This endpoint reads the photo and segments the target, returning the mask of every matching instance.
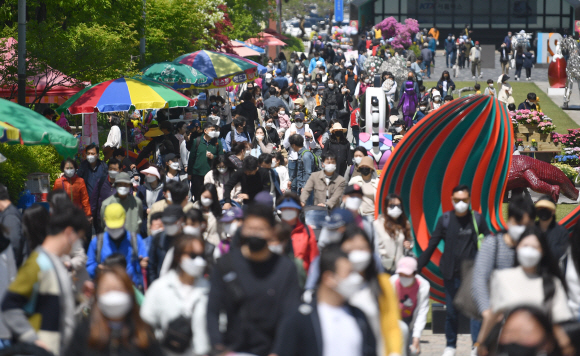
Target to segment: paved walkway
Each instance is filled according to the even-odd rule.
[[[421,356],[441,356],[446,345],[446,342],[444,334],[434,334],[429,330],[424,330],[421,340]],[[471,351],[471,336],[468,334],[462,334],[458,335],[458,339],[456,352],[456,356],[469,356]]]

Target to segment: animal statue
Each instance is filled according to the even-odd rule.
[[[570,53],[568,59],[566,63],[566,71],[567,77],[564,98],[563,107],[567,109],[573,89],[574,80],[580,84],[580,50],[576,41],[571,37],[566,37],[562,39],[559,45],[562,51]]]
[[[519,31],[521,32],[515,34],[511,39],[512,44],[512,48],[514,52],[519,48],[521,48],[525,51],[527,51],[531,48],[530,44],[530,40],[534,37],[532,33],[527,33],[523,30]]]
[[[513,157],[507,184],[506,191],[521,188],[530,188],[536,192],[549,195],[557,202],[561,193],[568,198],[578,202],[579,193],[570,180],[560,169],[548,163],[523,155],[515,155]]]

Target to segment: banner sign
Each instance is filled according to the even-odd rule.
[[[562,40],[562,36],[558,33],[538,33],[537,52],[537,63],[550,63],[553,57],[556,52],[557,45]]]
[[[335,21],[340,22],[341,22],[344,20],[343,1],[344,0],[335,0],[334,5],[334,17]]]

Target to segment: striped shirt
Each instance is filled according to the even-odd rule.
[[[495,235],[490,235],[484,240],[476,257],[473,271],[472,294],[480,313],[490,308],[490,299],[489,282],[494,268],[499,270],[513,267],[515,259],[515,250],[506,244],[503,237],[504,233]]]

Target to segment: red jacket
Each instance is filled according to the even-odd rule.
[[[310,227],[304,225],[302,222],[298,221],[297,225],[292,232],[291,239],[292,237],[292,245],[294,252],[295,257],[300,258],[303,262],[303,264],[305,271],[308,271],[311,263],[319,254],[315,235],[313,231]],[[307,232],[306,227],[308,230]]]
[[[65,191],[75,205],[80,208],[85,212],[86,216],[92,216],[91,211],[88,194],[85,183],[84,179],[75,174],[70,180],[63,176],[57,179],[55,182],[53,190],[61,189]],[[71,189],[71,181],[72,183],[72,192]]]

